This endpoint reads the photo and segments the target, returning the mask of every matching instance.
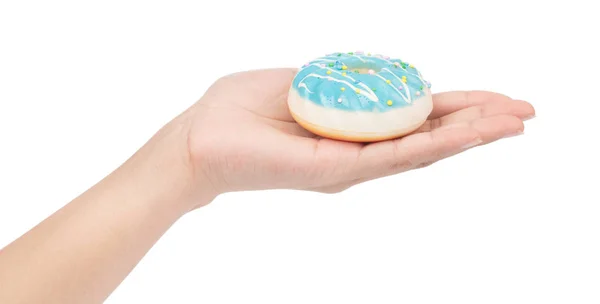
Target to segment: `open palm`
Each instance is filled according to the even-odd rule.
[[[330,193],[342,191],[358,183],[429,165],[439,160],[476,146],[485,144],[524,132],[523,120],[534,116],[534,108],[527,102],[513,99],[497,93],[477,91],[446,92],[433,95],[434,107],[427,121],[419,129],[403,138],[368,144],[337,141],[318,137],[304,129],[294,121],[287,108],[287,94],[296,71],[295,69],[270,69],[245,72],[229,75],[217,81],[191,109],[192,125],[189,137],[189,149],[196,171],[208,179],[218,193],[233,191],[285,188],[309,190]]]

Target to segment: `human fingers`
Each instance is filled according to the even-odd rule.
[[[361,177],[369,179],[381,177],[428,165],[476,146],[490,143],[505,137],[522,133],[524,128],[522,120],[515,116],[509,115],[499,115],[451,125],[435,129],[430,132],[422,132],[398,139],[366,145],[361,151],[353,173],[354,178]]]
[[[496,102],[486,103],[461,109],[459,110],[440,117],[428,120],[418,129],[413,133],[427,132],[454,124],[474,121],[478,119],[502,115],[511,115],[523,119],[533,116],[535,112],[534,108],[527,102],[518,100],[509,100],[504,102]]]
[[[435,119],[466,108],[494,103],[505,103],[513,100],[509,97],[498,93],[486,91],[453,91],[449,92],[438,93],[433,95],[433,109],[428,118],[429,119]]]

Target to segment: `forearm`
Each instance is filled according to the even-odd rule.
[[[167,229],[180,217],[188,211],[191,204],[189,177],[183,168],[186,160],[177,153],[171,153],[173,146],[181,144],[177,126],[162,131],[128,161],[99,183],[54,214],[0,252],[0,303],[100,303],[112,292]]]

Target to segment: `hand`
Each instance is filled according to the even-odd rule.
[[[359,183],[429,165],[437,161],[476,146],[486,144],[508,136],[520,134],[524,129],[523,120],[534,116],[534,108],[526,102],[512,99],[500,94],[488,92],[450,92],[433,95],[434,108],[426,123],[413,133],[400,139],[368,144],[343,142],[318,137],[306,131],[293,120],[287,108],[287,94],[296,71],[292,69],[273,69],[244,72],[230,75],[218,80],[190,110],[191,123],[188,141],[190,157],[195,172],[212,185],[212,190],[216,193],[245,190],[276,189],[299,189],[330,193],[339,192]]]
[[[369,144],[350,143],[318,138],[297,125],[288,112],[286,98],[295,70],[289,69],[276,69],[233,74],[217,81],[198,102],[162,129],[123,165],[0,252],[0,303],[98,303],[104,301],[166,230],[186,212],[206,204],[219,194],[232,191],[283,188],[308,190],[331,193],[341,191],[362,182],[424,166],[472,147],[488,143],[523,131],[522,119],[534,116],[534,110],[527,102],[513,100],[498,94],[483,92],[451,92],[434,95],[434,109],[428,121],[413,134],[399,139]]]

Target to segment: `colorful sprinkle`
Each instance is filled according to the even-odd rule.
[[[372,91],[375,92],[378,90],[376,88],[372,88]]]
[[[394,62],[394,66],[398,67],[399,65],[400,67],[400,63],[396,62]]]
[[[326,73],[329,75],[330,73],[331,75],[331,71],[328,70]]]
[[[422,93],[419,91],[415,92],[416,95],[418,96]]]
[[[337,55],[338,57],[342,55],[343,54],[339,53]]]
[[[342,86],[340,90],[342,91],[345,91],[345,88],[343,87]]]
[[[353,55],[355,53],[352,52],[348,52],[349,55]]]
[[[402,82],[407,83],[407,79],[406,78],[402,78]]]
[[[356,89],[355,93],[356,92],[358,94],[360,94],[361,90],[360,92],[360,89]]]
[[[338,61],[336,61],[334,67],[335,65],[335,68],[339,70],[342,69],[343,69],[344,65],[345,66],[342,62]]]
[[[346,76],[347,75],[344,71],[342,74],[342,76]]]
[[[328,65],[329,67],[333,67],[335,65],[333,63],[329,63]]]
[[[403,90],[403,86],[399,86],[398,88],[399,90]]]
[[[423,90],[423,86],[420,86],[420,90]]]
[[[374,70],[370,69],[368,70],[368,74],[372,75],[375,74]]]
[[[342,66],[342,70],[347,70],[347,66],[343,65],[345,66]]]
[[[411,63],[409,66],[410,68],[414,68],[414,67]]]
[[[391,80],[386,80],[386,83],[389,84],[391,83]]]
[[[321,66],[322,68],[326,66],[325,64],[320,64],[320,68]]]
[[[387,103],[388,106],[391,106],[393,104],[392,100],[388,100]]]

